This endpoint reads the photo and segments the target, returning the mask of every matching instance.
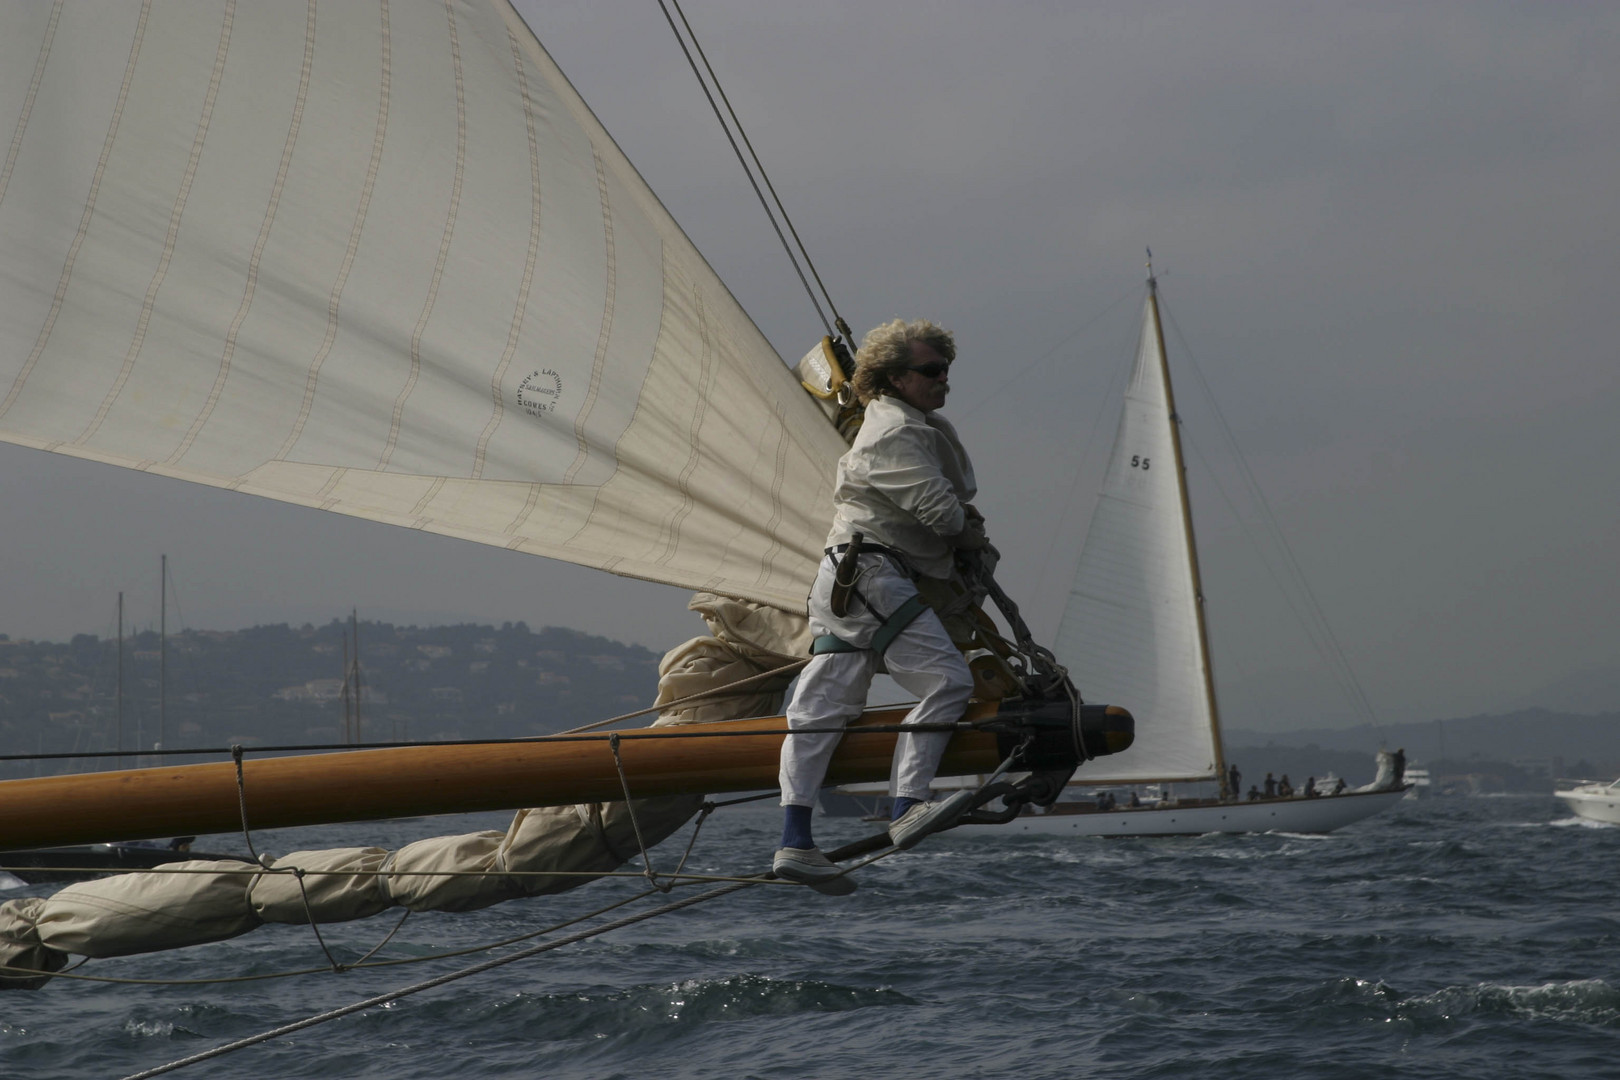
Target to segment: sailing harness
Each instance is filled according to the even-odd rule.
[[[848,614],[850,598],[858,599],[880,623],[870,645],[863,649],[831,633],[820,634],[811,642],[810,655],[872,651],[883,655],[897,637],[930,606],[920,593],[915,593],[888,615],[882,613],[856,587],[865,572],[859,569],[858,561],[861,554],[876,554],[890,559],[901,572],[911,579],[915,576],[902,553],[883,545],[865,543],[863,533],[856,532],[848,543],[825,549],[826,558],[838,557],[829,606],[835,616],[842,618]]]

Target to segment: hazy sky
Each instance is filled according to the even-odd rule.
[[[1116,422],[1119,386],[1133,348],[1147,244],[1161,278],[1227,725],[1278,729],[1351,723],[1351,709],[1249,544],[1250,510],[1188,348],[1375,709],[1390,722],[1500,712],[1532,703],[1580,711],[1620,710],[1620,367],[1614,323],[1620,280],[1620,8],[1612,4],[857,3],[685,0],[691,18],[844,314],[859,330],[896,315],[934,317],[957,332],[961,358],[948,407],[974,456],[1005,583],[1049,640]],[[662,649],[703,629],[679,592],[502,551],[0,445],[0,633],[47,638],[110,632],[119,589],[135,622],[156,621],[158,554],[171,556],[185,626],[228,629],[265,621],[325,621],[348,610],[397,621],[512,620],[577,627]],[[547,48],[781,352],[796,359],[822,333],[654,2],[519,4]]]

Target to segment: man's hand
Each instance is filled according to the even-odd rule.
[[[989,543],[983,519],[975,510],[966,517],[963,531],[947,539],[952,547],[959,550],[978,551],[985,549]]]

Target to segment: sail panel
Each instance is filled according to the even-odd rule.
[[[841,439],[507,3],[496,0],[294,6],[160,0],[137,7],[11,3],[0,9],[0,144],[9,147],[0,181],[0,440],[801,610],[825,532]]]
[[[1150,300],[1144,311],[1141,341],[1127,389],[1119,429],[1053,650],[1087,700],[1112,702],[1128,708],[1136,719],[1136,741],[1127,751],[1087,764],[1079,777],[1088,783],[1212,777],[1217,769],[1214,724],[1204,685],[1205,657],[1200,646],[1188,530],[1178,481],[1164,368]]]

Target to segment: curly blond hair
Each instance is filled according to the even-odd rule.
[[[874,328],[865,335],[856,356],[856,369],[852,381],[855,393],[863,405],[877,397],[891,391],[890,375],[902,372],[913,364],[911,348],[912,342],[921,342],[929,346],[945,361],[952,362],[956,355],[954,337],[951,332],[928,320],[907,321],[896,319]]]

